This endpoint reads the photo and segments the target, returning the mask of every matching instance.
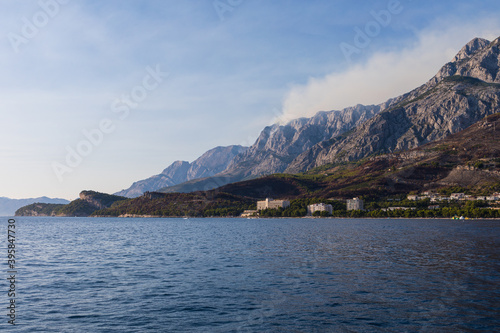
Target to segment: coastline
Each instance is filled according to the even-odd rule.
[[[394,219],[392,220],[400,219],[405,220],[409,219],[422,220],[447,220],[462,221],[485,220],[500,220],[500,218],[470,218],[462,220],[444,217],[315,217],[311,216],[297,217],[256,217],[250,218],[246,217],[216,216],[207,217],[201,216],[197,217],[189,216],[161,216],[147,215],[127,214],[117,216],[89,216],[89,218],[151,218],[174,219],[232,219],[253,220],[276,219],[319,219],[323,220],[332,219],[366,219],[377,220]]]

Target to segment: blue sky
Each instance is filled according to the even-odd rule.
[[[318,111],[338,109],[356,104],[375,104],[410,90],[426,81],[466,43],[475,36],[491,39],[500,36],[500,5],[498,1],[402,1],[263,0],[119,1],[47,0],[18,2],[1,0],[0,25],[0,109],[2,124],[0,135],[0,196],[15,198],[45,196],[75,199],[81,190],[90,189],[110,193],[126,188],[134,181],[156,174],[176,160],[192,161],[208,149],[232,144],[251,145],[265,125],[311,115]]]

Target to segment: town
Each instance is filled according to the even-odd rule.
[[[289,200],[285,199],[279,200],[268,198],[256,203],[257,209],[244,210],[240,217],[254,218],[259,217],[297,217],[301,216],[306,217],[317,216],[326,217],[330,216],[339,217],[414,217],[444,217],[469,216],[473,218],[483,217],[490,218],[500,217],[500,193],[496,192],[489,195],[475,196],[462,193],[452,193],[446,196],[430,191],[426,191],[420,194],[408,194],[405,199],[388,199],[384,201],[370,202],[365,206],[365,201],[357,197],[345,200],[333,199],[308,204],[304,210],[304,199]],[[301,209],[291,209],[301,205]],[[291,206],[295,203],[295,207]]]

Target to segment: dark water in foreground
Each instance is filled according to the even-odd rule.
[[[10,329],[21,332],[364,332],[490,332],[500,331],[500,221],[395,220],[309,219],[188,219],[16,218],[18,258],[16,328],[7,325],[7,274],[6,259],[2,260],[1,309],[0,330]],[[2,257],[6,258],[7,218],[2,218]]]

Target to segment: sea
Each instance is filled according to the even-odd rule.
[[[0,224],[2,239],[0,298],[0,330],[18,332],[452,332],[500,332],[500,220],[390,219],[345,219],[139,218],[76,218],[24,217],[1,217]],[[8,267],[8,224],[15,225],[15,265]],[[13,322],[11,303],[13,299],[15,305]]]

